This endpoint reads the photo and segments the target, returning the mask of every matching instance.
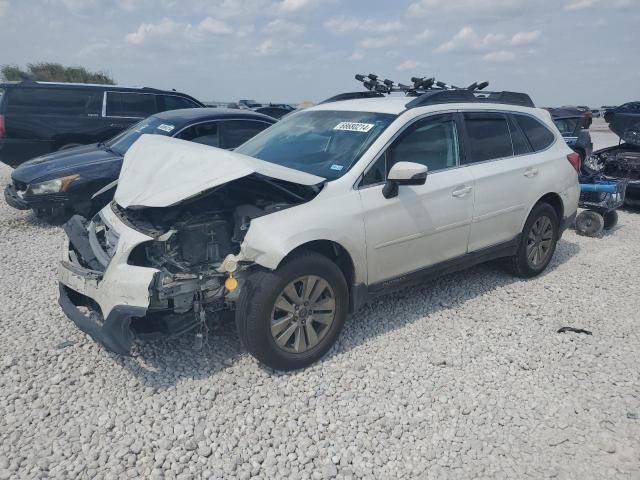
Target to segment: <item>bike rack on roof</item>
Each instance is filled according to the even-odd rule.
[[[359,92],[351,92],[340,94],[320,102],[325,103],[353,99],[382,97],[395,92],[401,92],[408,96],[417,97],[406,104],[407,109],[444,103],[467,103],[474,102],[507,104],[531,107],[535,106],[529,95],[524,93],[507,91],[482,91],[488,86],[490,82],[475,82],[467,87],[459,87],[439,81],[432,77],[411,77],[412,85],[405,85],[388,79],[380,80],[378,76],[374,74],[364,75],[358,74],[354,76],[367,90]]]

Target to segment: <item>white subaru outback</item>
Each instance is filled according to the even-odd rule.
[[[304,367],[321,358],[336,340],[348,315],[377,295],[438,275],[502,257],[516,275],[532,278],[548,266],[560,236],[575,216],[579,198],[578,159],[563,140],[547,113],[502,92],[479,98],[466,91],[428,91],[414,98],[399,96],[330,101],[287,117],[232,152],[160,136],[142,136],[126,154],[114,201],[89,221],[76,215],[64,226],[68,237],[59,270],[61,308],[72,321],[111,351],[129,355],[134,336],[154,332],[176,334],[197,328],[196,339],[206,330],[206,315],[234,309],[239,336],[250,353],[269,367],[286,370]]]

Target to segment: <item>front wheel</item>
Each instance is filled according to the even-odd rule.
[[[512,273],[523,278],[529,278],[537,275],[544,271],[550,262],[556,247],[559,228],[559,221],[555,210],[548,203],[538,203],[531,212],[524,226],[519,246],[516,254],[508,259],[507,265]]]
[[[348,310],[348,287],[341,270],[327,258],[314,252],[302,252],[289,260],[275,271],[262,270],[251,274],[242,292],[236,313],[236,321],[241,341],[252,355],[266,366],[279,370],[292,370],[306,367],[321,358],[335,342],[343,326]]]

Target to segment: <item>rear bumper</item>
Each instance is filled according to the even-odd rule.
[[[4,193],[4,197],[7,204],[12,207],[19,210],[27,210],[31,208],[23,198],[17,192],[12,184],[8,184],[5,188]]]

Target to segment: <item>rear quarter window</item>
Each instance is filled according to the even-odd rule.
[[[101,109],[103,92],[98,89],[74,89],[52,88],[13,88],[10,93],[6,94],[6,114],[80,115],[100,115]]]
[[[533,117],[526,115],[515,114],[514,117],[528,139],[535,152],[546,149],[554,142],[555,138],[554,134],[543,124],[538,120]]]
[[[144,118],[152,114],[157,113],[156,95],[152,94],[133,93],[125,92],[107,92],[106,116],[111,117],[119,117]]]

